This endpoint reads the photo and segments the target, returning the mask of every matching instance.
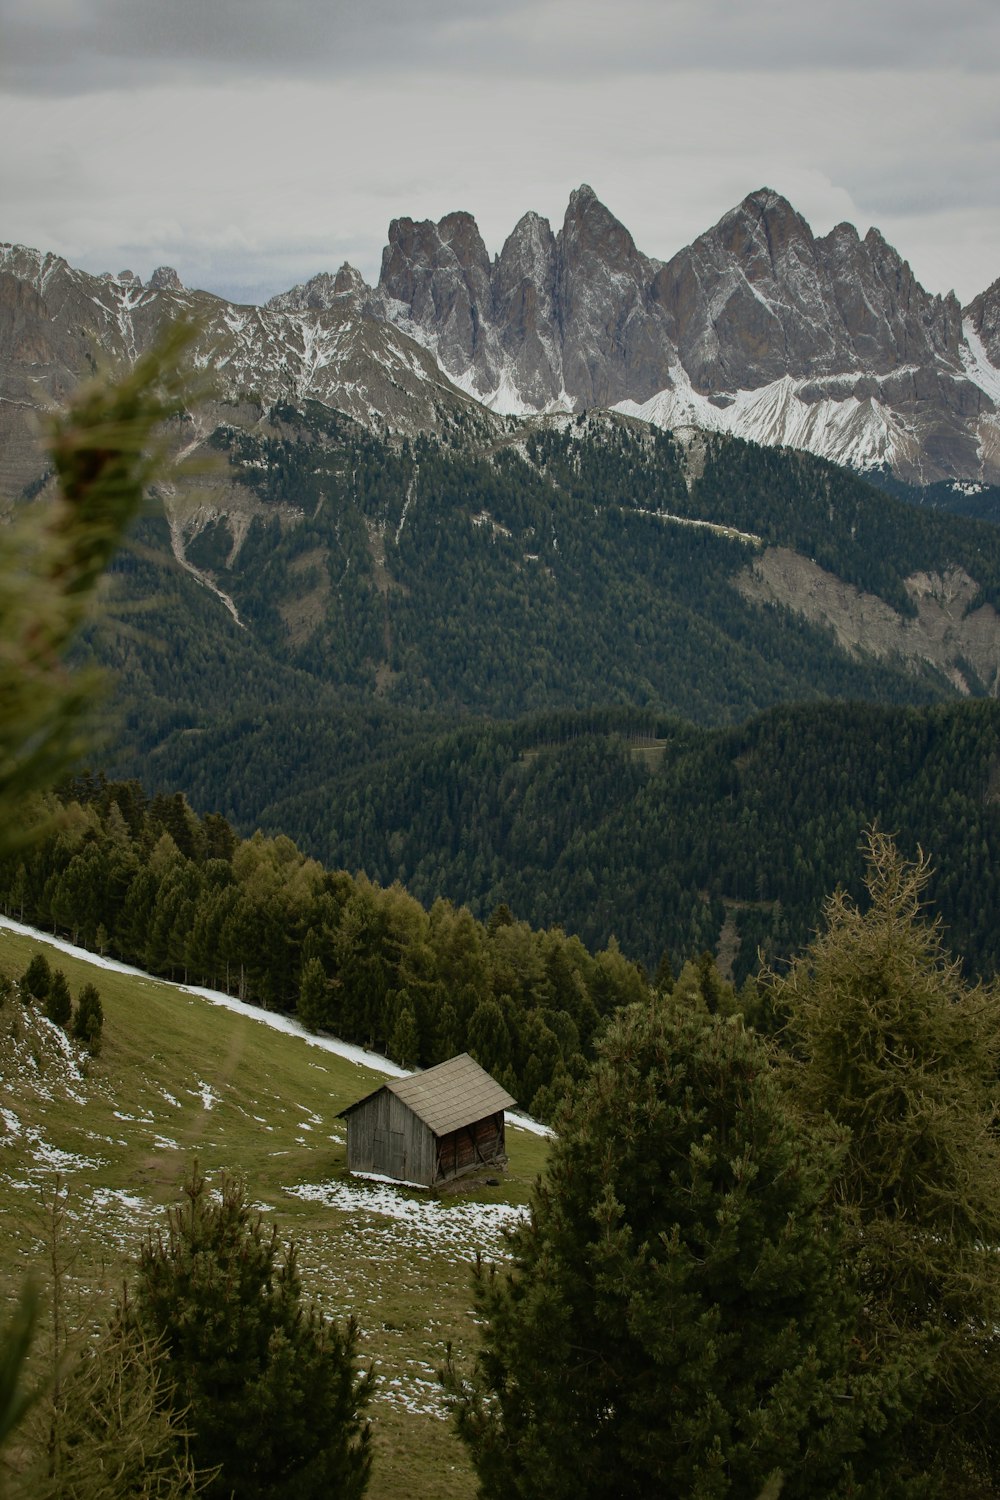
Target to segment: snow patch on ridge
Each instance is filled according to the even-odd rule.
[[[960,347],[963,364],[967,378],[984,392],[994,404],[1000,407],[1000,371],[991,361],[980,336],[969,318],[963,321],[963,342]]]
[[[883,403],[874,398],[849,395],[840,400],[825,396],[817,401],[804,401],[799,392],[810,383],[787,376],[754,390],[737,390],[728,404],[719,407],[695,390],[683,366],[673,365],[670,372],[673,384],[641,404],[626,399],[612,409],[668,430],[690,426],[729,434],[770,446],[790,446],[860,470],[892,466],[912,449],[913,441],[898,417]]]

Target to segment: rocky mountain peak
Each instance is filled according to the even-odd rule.
[[[965,310],[965,314],[975,334],[979,337],[989,358],[994,365],[1000,366],[1000,278],[973,300]]]
[[[276,311],[301,313],[311,311],[320,312],[327,311],[349,299],[364,299],[370,290],[359,272],[346,261],[334,276],[327,272],[319,273],[304,284],[300,284],[270,299],[265,306]]]
[[[437,229],[442,245],[448,246],[466,275],[480,273],[489,277],[491,269],[491,260],[475,219],[471,214],[461,211],[448,214],[438,222]]]
[[[585,184],[571,193],[560,236],[563,258],[574,258],[580,261],[587,258],[621,268],[640,269],[640,275],[646,266],[645,257],[639,256],[633,238],[627,229],[602,203],[589,185]]]
[[[180,277],[174,268],[164,265],[155,269],[151,275],[146,285],[149,290],[156,291],[168,290],[175,291],[180,291],[184,289]]]
[[[538,287],[550,282],[553,274],[556,240],[548,220],[532,211],[523,215],[505,242],[498,259],[496,277],[498,285],[505,290],[525,280]]]
[[[345,260],[338,270],[334,279],[334,294],[338,296],[352,295],[365,296],[370,290],[361,273],[353,266]]]
[[[920,482],[947,476],[1000,482],[1000,280],[969,305],[965,323],[955,295],[932,296],[881,232],[842,222],[820,238],[780,192],[762,185],[665,264],[649,257],[585,182],[572,192],[558,232],[536,212],[524,213],[493,258],[471,213],[459,210],[435,221],[394,218],[374,291],[348,263],[277,296],[264,308],[210,312],[239,387],[337,402],[366,420],[398,399],[383,373],[389,367],[437,387],[443,370],[463,391],[507,413],[617,406],[666,426],[693,424],[767,442],[796,444],[863,468],[884,463]],[[0,428],[11,423],[40,368],[54,398],[71,385],[77,346],[63,341],[63,328],[85,328],[117,358],[128,358],[152,336],[164,309],[152,292],[182,289],[173,269],[157,268],[140,297],[141,282],[131,270],[94,279],[39,251],[0,244],[0,327],[14,331],[19,376],[1,389]],[[375,361],[366,394],[347,370],[354,346]],[[405,425],[414,425],[413,389],[408,385]]]
[[[447,372],[460,377],[476,362],[487,385],[496,372],[489,332],[493,319],[492,264],[473,216],[459,211],[444,217],[439,223],[402,218],[391,221],[388,244],[384,250],[378,292],[374,305],[393,321],[399,321],[435,347]]]

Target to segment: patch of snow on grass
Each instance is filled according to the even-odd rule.
[[[85,1220],[91,1217],[99,1217],[99,1231],[103,1242],[114,1244],[120,1252],[134,1253],[137,1243],[147,1231],[162,1218],[161,1210],[141,1197],[121,1189],[97,1188],[81,1204],[81,1212],[73,1217]]]
[[[91,1203],[102,1210],[117,1208],[124,1212],[135,1213],[145,1213],[149,1211],[149,1206],[146,1200],[119,1189],[96,1188],[91,1196]]]
[[[26,1141],[33,1157],[33,1164],[28,1170],[32,1174],[42,1171],[47,1172],[54,1171],[67,1174],[78,1171],[93,1171],[106,1164],[102,1159],[89,1157],[62,1150],[44,1139],[36,1128],[29,1127],[26,1133]]]
[[[505,1234],[527,1219],[527,1209],[507,1204],[488,1204],[468,1202],[444,1204],[436,1200],[413,1199],[388,1186],[363,1186],[359,1184],[333,1181],[319,1184],[305,1184],[284,1188],[288,1195],[319,1203],[356,1219],[363,1214],[375,1220],[392,1221],[392,1234],[402,1248],[442,1257],[453,1262],[468,1262],[480,1254],[489,1259],[505,1257]]]
[[[436,1379],[430,1379],[407,1372],[404,1376],[396,1375],[381,1378],[378,1388],[378,1396],[382,1401],[403,1406],[411,1414],[429,1416],[448,1421],[449,1412],[442,1390]]]
[[[196,1080],[198,1089],[189,1089],[188,1092],[200,1098],[203,1108],[207,1111],[211,1110],[219,1100],[209,1084],[202,1080]]]

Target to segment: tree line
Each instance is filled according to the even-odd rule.
[[[239,839],[220,815],[195,816],[182,794],[147,798],[137,783],[111,783],[97,776],[76,779],[60,801],[45,798],[39,806],[51,817],[47,835],[0,862],[0,903],[9,914],[64,933],[74,941],[173,980],[207,985],[268,1008],[298,1014],[305,1024],[385,1052],[407,1067],[429,1066],[466,1049],[527,1108],[547,1117],[574,1077],[582,1075],[603,1016],[646,993],[644,974],[612,943],[595,953],[557,927],[535,930],[501,905],[485,923],[443,898],[426,908],[397,884],[381,887],[365,877],[325,869],[283,836]]]
[[[501,902],[535,926],[562,925],[594,950],[616,936],[626,954],[652,970],[667,947],[675,964],[718,946],[724,926],[732,936],[732,975],[737,985],[754,972],[759,948],[773,959],[796,952],[816,926],[825,894],[840,882],[859,897],[863,889],[859,838],[870,822],[895,832],[906,850],[931,847],[940,857],[931,892],[952,939],[975,974],[1000,969],[1000,938],[992,915],[1000,902],[1000,802],[997,798],[1000,709],[992,699],[916,708],[832,703],[776,707],[738,726],[706,730],[666,714],[634,707],[552,712],[504,722],[476,720],[456,726],[397,718],[388,710],[362,716],[245,726],[235,742],[221,730],[201,737],[200,763],[207,775],[189,795],[207,808],[216,792],[252,826],[286,834],[327,866],[363,871],[383,886],[397,881],[428,907],[442,894],[485,921]],[[180,776],[183,765],[166,750],[157,758],[161,771]]]

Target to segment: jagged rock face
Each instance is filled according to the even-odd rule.
[[[359,272],[346,261],[334,276],[323,271],[308,281],[270,299],[266,305],[270,309],[281,312],[303,312],[326,311],[343,305],[345,299],[353,299],[360,308],[366,300],[371,290]]]
[[[147,286],[150,290],[157,291],[165,290],[182,291],[183,286],[179,276],[175,269],[169,266],[160,266],[154,270],[149,279]]]
[[[503,406],[505,395],[518,410],[544,409],[556,403],[571,406],[605,406],[641,391],[643,400],[665,384],[673,355],[661,312],[650,296],[650,282],[657,265],[639,253],[630,234],[585,185],[572,194],[563,226],[556,237],[546,219],[531,212],[522,218],[492,263],[472,218],[466,214],[452,214],[438,223],[393,220],[383,261],[375,309],[431,344],[447,371],[463,385]]]
[[[416,222],[408,218],[393,220],[389,230],[389,242],[383,254],[380,290],[405,309],[404,317],[418,329],[433,330],[438,355],[447,370],[463,371],[477,364],[485,370],[491,369],[490,352],[484,345],[484,334],[493,326],[492,264],[473,217],[466,213],[452,213],[435,225],[429,221]]]
[[[572,194],[559,232],[535,212],[525,214],[492,260],[472,216],[460,211],[433,222],[393,219],[375,290],[348,264],[277,296],[264,308],[238,307],[184,288],[171,268],[159,268],[144,288],[132,271],[92,279],[53,256],[0,246],[0,441],[0,483],[7,495],[19,474],[27,482],[26,416],[46,395],[59,401],[86,369],[87,352],[95,341],[114,360],[129,361],[147,345],[164,318],[195,313],[203,323],[198,357],[212,369],[226,401],[312,398],[340,407],[363,422],[409,431],[438,425],[442,409],[463,391],[499,412],[518,413],[614,406],[665,427],[696,425],[767,443],[796,446],[863,469],[883,466],[922,484],[944,477],[1000,483],[1000,281],[962,312],[955,297],[928,295],[898,253],[873,228],[863,238],[847,223],[819,238],[779,193],[760,188],[664,265],[642,254],[627,230],[585,185]]]
[[[493,277],[493,305],[504,367],[509,370],[510,381],[528,406],[543,410],[558,400],[563,389],[562,354],[556,334],[559,318],[557,307],[557,246],[549,221],[530,211],[522,217],[502,248]]]
[[[988,356],[994,365],[1000,367],[1000,278],[975,299],[965,311],[966,317],[981,341]]]
[[[676,357],[664,320],[650,293],[655,264],[638,252],[631,236],[585,185],[571,196],[557,248],[559,266],[558,303],[563,340],[564,386],[579,406],[608,406],[628,397],[641,402],[668,383],[670,367]]]
[[[754,193],[665,265],[643,256],[627,231],[585,185],[573,193],[558,236],[539,215],[525,215],[491,265],[470,217],[456,214],[438,224],[394,221],[372,310],[410,330],[431,347],[457,383],[500,410],[521,411],[615,405],[665,425],[693,421],[766,442],[790,443],[862,467],[885,464],[918,483],[952,476],[1000,481],[1000,284],[972,305],[965,329],[957,298],[928,295],[905,262],[875,229],[862,238],[846,223],[818,239],[786,200],[767,188]],[[971,352],[968,326],[982,331],[982,350]]]
[[[667,309],[685,368],[695,388],[710,396],[754,388],[787,375],[802,379],[881,376],[907,365],[946,362],[958,373],[961,314],[956,298],[930,297],[917,283],[908,266],[875,230],[862,241],[853,226],[840,224],[827,237],[816,239],[803,218],[779,195],[765,189],[751,196],[661,269],[654,280],[654,296]]]

